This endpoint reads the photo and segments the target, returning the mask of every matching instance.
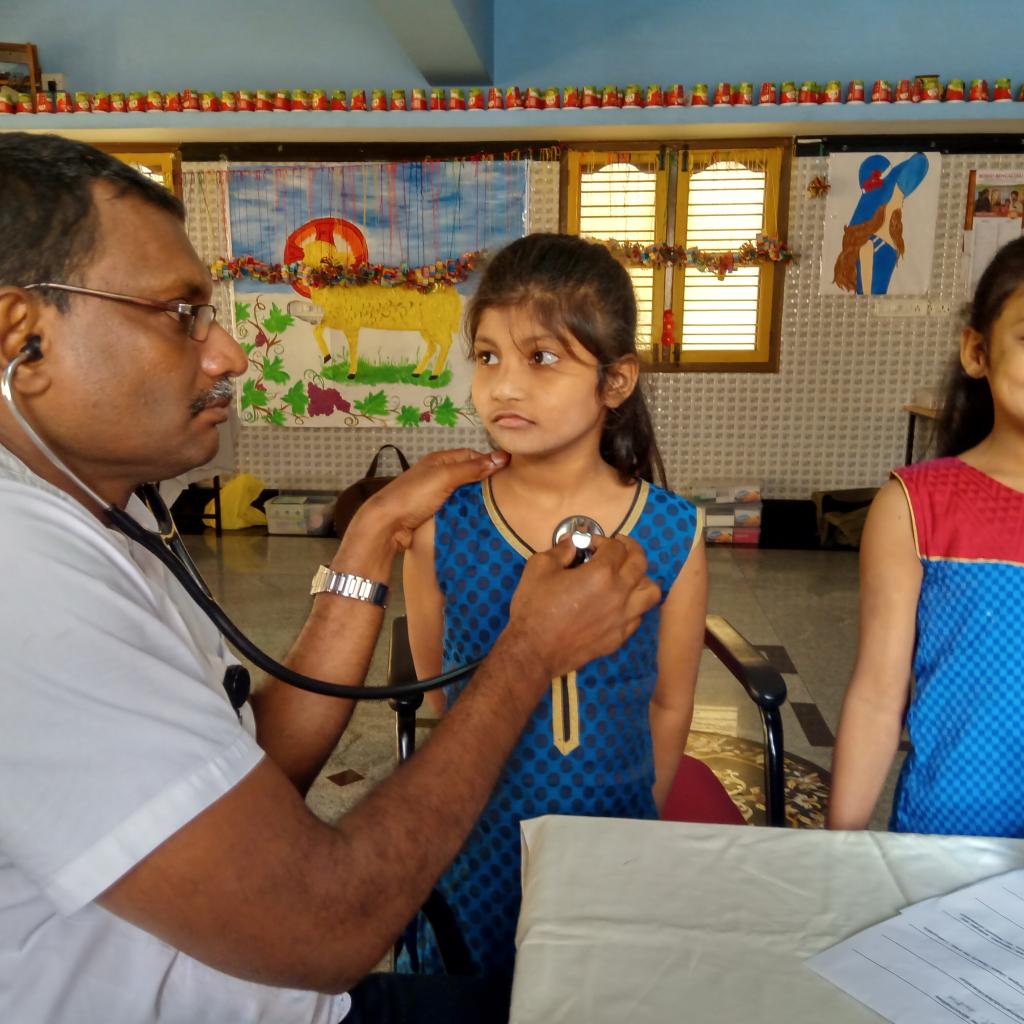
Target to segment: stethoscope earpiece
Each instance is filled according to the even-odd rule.
[[[38,335],[32,335],[27,338],[26,342],[18,354],[22,362],[31,362],[36,361],[42,358],[41,343],[41,337]]]
[[[556,545],[566,536],[570,536],[572,544],[576,549],[575,557],[570,567],[575,567],[584,563],[593,555],[592,538],[596,536],[605,536],[604,531],[598,522],[590,517],[582,515],[575,515],[562,520],[556,527],[553,534],[552,544]]]

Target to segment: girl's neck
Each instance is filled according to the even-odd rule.
[[[961,456],[963,461],[1004,482],[1017,486],[1024,481],[1024,430],[1018,428],[1013,424],[997,423],[992,432],[980,443]]]
[[[635,484],[631,481],[623,481],[617,471],[598,457],[581,460],[515,455],[505,469],[491,477],[492,494],[502,516],[512,529],[532,550],[547,550],[556,525],[569,516],[583,514],[593,517],[608,532],[615,530],[627,515],[635,496]]]
[[[604,489],[625,485],[617,471],[603,460],[597,452],[581,453],[577,451],[560,454],[546,454],[542,456],[514,455],[501,474],[505,490],[533,495],[553,505],[571,499],[596,488]]]

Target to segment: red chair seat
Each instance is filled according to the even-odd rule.
[[[683,754],[661,814],[662,820],[725,824],[745,824],[745,819],[711,769],[699,759]]]

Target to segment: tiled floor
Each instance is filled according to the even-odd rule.
[[[709,610],[724,616],[783,673],[790,693],[783,714],[786,751],[828,770],[842,696],[855,653],[857,618],[857,558],[854,552],[716,548],[709,551],[712,584]],[[337,542],[331,539],[269,536],[249,531],[216,537],[211,533],[185,538],[212,590],[238,624],[271,653],[283,656],[300,627],[309,608],[308,584],[316,565],[329,559]],[[320,815],[333,816],[356,800],[378,779],[390,770],[394,760],[394,713],[378,702],[362,702],[346,734],[310,796],[310,804]],[[760,741],[761,729],[757,713],[739,686],[706,651],[698,684],[694,729]],[[368,678],[383,681],[386,669],[386,638],[391,617],[404,613],[399,570],[395,571],[388,617]],[[871,824],[884,829],[898,761]]]

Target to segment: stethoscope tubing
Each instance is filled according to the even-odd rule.
[[[354,700],[398,700],[415,696],[456,682],[473,673],[482,662],[478,660],[427,679],[389,686],[356,686],[334,683],[298,672],[279,662],[254,644],[229,617],[211,595],[173,527],[169,511],[152,484],[143,489],[145,501],[161,524],[171,522],[171,528],[158,537],[121,509],[109,506],[106,510],[111,522],[121,533],[142,546],[162,562],[185,590],[188,595],[236,651],[271,676],[296,688],[325,696]]]
[[[155,484],[145,485],[140,489],[142,498],[153,514],[160,529],[159,534],[145,528],[124,510],[106,503],[97,493],[77,477],[47,445],[21,413],[14,398],[12,384],[14,374],[19,366],[39,357],[38,342],[36,346],[27,345],[5,368],[0,378],[0,394],[23,430],[41,454],[101,507],[112,526],[155,556],[172,574],[193,601],[237,652],[274,678],[299,689],[325,696],[353,700],[401,700],[411,698],[458,681],[473,673],[482,664],[479,660],[427,679],[389,686],[356,686],[334,683],[298,672],[277,661],[253,643],[233,622],[213,597],[175,529],[172,517]]]

